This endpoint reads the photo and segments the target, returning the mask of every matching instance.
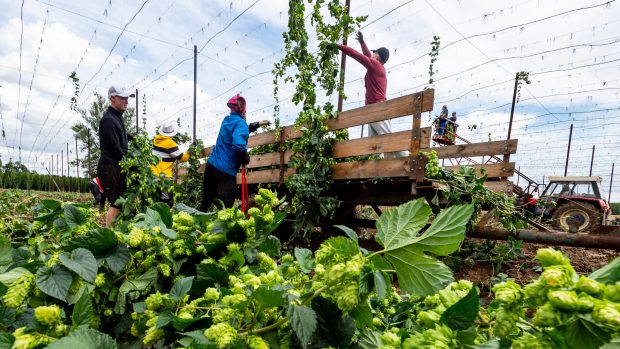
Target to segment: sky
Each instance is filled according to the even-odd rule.
[[[109,85],[120,85],[137,91],[140,116],[145,109],[148,131],[153,134],[156,126],[179,119],[183,129],[191,135],[194,74],[193,47],[197,45],[197,134],[208,146],[214,143],[222,118],[228,114],[226,99],[238,92],[248,99],[248,121],[274,120],[272,65],[284,56],[282,34],[287,28],[287,1],[281,0],[111,0],[101,1],[35,0],[0,0],[0,71],[1,161],[20,160],[29,168],[43,173],[51,158],[69,148],[72,160],[76,155],[71,125],[79,120],[79,115],[70,109],[75,87],[69,76],[75,70],[80,85],[76,107],[88,108],[95,92],[106,96]],[[361,29],[369,46],[390,48],[390,60],[385,64],[388,75],[388,99],[434,87],[435,109],[423,116],[423,126],[428,126],[444,104],[458,115],[459,135],[471,142],[506,139],[516,72],[529,71],[531,84],[522,86],[514,115],[511,138],[518,139],[518,152],[510,158],[523,173],[539,182],[564,173],[570,126],[573,130],[568,175],[589,175],[593,145],[595,149],[592,174],[602,176],[602,195],[608,196],[612,164],[620,160],[620,1],[570,0],[500,0],[496,1],[450,0],[351,0],[351,15],[369,15]],[[364,68],[351,60],[347,61],[344,110],[364,105]],[[281,86],[280,119],[285,126],[293,123],[299,109],[289,99],[293,86]],[[434,84],[428,85],[432,36],[440,36],[440,50],[434,66]],[[620,167],[615,169],[611,200],[620,201]],[[393,130],[411,129],[411,117],[391,121]],[[320,102],[337,102],[335,96],[321,96]],[[353,128],[350,136],[360,137],[361,128]],[[360,49],[352,36],[348,45]]]

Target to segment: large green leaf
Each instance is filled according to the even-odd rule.
[[[589,278],[600,282],[606,284],[611,284],[620,281],[620,257],[616,257],[613,261],[599,269],[593,272],[588,276]]]
[[[72,328],[75,329],[82,326],[89,327],[92,321],[96,319],[97,317],[92,304],[89,294],[85,292],[82,295],[75,305],[71,316],[72,324]]]
[[[449,327],[454,330],[464,330],[470,328],[474,323],[478,316],[480,305],[478,288],[474,286],[468,293],[468,294],[444,311],[441,316],[440,321]]]
[[[172,300],[179,301],[190,291],[194,277],[193,276],[187,277],[180,279],[176,281],[171,290],[169,295]]]
[[[10,240],[3,236],[0,236],[0,266],[3,266],[8,265],[12,263],[12,252],[13,248],[12,248]]]
[[[303,348],[307,347],[309,342],[317,328],[317,319],[315,311],[313,309],[303,306],[294,306],[290,305],[288,309],[287,315],[292,328],[296,334]]]
[[[265,253],[271,256],[280,256],[281,252],[281,243],[279,239],[277,237],[270,235],[261,244],[259,248],[260,251]]]
[[[4,284],[4,285],[8,287],[20,277],[24,274],[33,274],[27,269],[22,267],[18,267],[13,269],[12,269],[4,273],[0,274],[0,282]]]
[[[125,311],[127,299],[127,294],[131,291],[143,291],[152,285],[157,281],[157,272],[156,268],[151,268],[144,273],[138,277],[132,280],[127,280],[123,283],[119,289],[118,295],[116,304],[114,309],[117,314],[123,314]]]
[[[43,266],[37,270],[35,281],[39,289],[46,294],[60,300],[65,301],[67,296],[68,291],[73,279],[71,272],[61,265],[55,265],[51,268]]]
[[[40,201],[42,205],[49,210],[53,211],[61,207],[62,205],[63,204],[59,201],[51,199],[44,199]]]
[[[151,210],[152,209],[158,212],[160,217],[162,221],[168,228],[172,228],[173,221],[171,212],[170,211],[170,207],[166,204],[162,202],[158,202],[151,206]]]
[[[356,232],[350,228],[346,226],[342,225],[336,225],[333,227],[335,227],[341,230],[350,238],[357,244],[358,244],[358,236]]]
[[[415,248],[401,248],[396,250],[386,253],[386,257],[393,265],[396,271],[401,289],[409,293],[426,296],[434,294],[454,280],[451,269],[438,260],[424,254]]]
[[[361,331],[361,333],[358,344],[361,349],[376,349],[382,347],[383,343],[381,339],[381,332],[373,331],[369,329],[369,327]]]
[[[472,204],[466,205],[452,206],[441,211],[434,220],[430,228],[412,242],[421,250],[431,252],[437,255],[444,256],[454,252],[460,245],[464,238],[467,223],[471,218],[474,208]]]
[[[383,213],[376,222],[377,230],[376,238],[379,243],[383,245],[386,250],[391,250],[411,244],[418,235],[419,230],[427,224],[431,213],[430,207],[422,197],[399,206]]]
[[[0,349],[12,349],[15,338],[12,334],[7,332],[2,332],[4,333],[0,333]]]
[[[312,302],[312,308],[315,312],[317,316],[317,330],[314,335],[312,342],[313,347],[328,348],[326,347],[343,348],[348,347],[355,332],[355,321],[349,316],[343,316],[342,312],[333,302],[321,297],[317,297]]]
[[[113,338],[106,334],[93,329],[85,328],[79,328],[68,335],[52,343],[45,348],[48,349],[65,349],[69,348],[92,349],[117,349],[118,347]]]
[[[308,250],[310,249],[296,247],[294,250],[294,254],[296,258],[301,270],[305,273],[310,273],[314,268],[314,261],[312,255],[312,251]]]
[[[66,224],[71,228],[74,228],[84,224],[88,221],[82,211],[78,208],[70,204],[66,204],[63,208],[64,212],[64,216]]]
[[[372,318],[373,320],[373,315],[372,310],[369,305],[367,301],[361,303],[355,308],[348,314],[355,320],[356,326],[359,329],[371,328],[373,325]]]
[[[562,331],[567,342],[570,347],[576,349],[595,349],[600,347],[601,345],[610,341],[611,337],[610,333],[605,330],[593,321],[590,315],[580,315],[565,325]]]
[[[229,282],[229,275],[227,271],[218,265],[214,264],[197,264],[196,267],[197,282],[196,283],[200,282],[204,288],[219,285],[223,287],[227,287]]]
[[[272,290],[265,287],[261,286],[252,293],[252,297],[254,297],[259,303],[261,305],[266,308],[273,307],[279,307],[284,305],[284,290]]]
[[[94,255],[98,255],[111,249],[117,245],[118,241],[114,232],[107,228],[98,227],[89,231],[85,234],[68,240],[64,245],[66,251],[71,251],[77,248],[84,248],[90,250]]]
[[[128,262],[130,258],[130,254],[126,244],[118,244],[113,249],[102,255],[99,257],[104,259],[110,269],[115,273],[119,273],[124,269]]]
[[[61,263],[70,270],[74,272],[87,281],[93,283],[97,274],[98,269],[96,260],[92,253],[88,250],[83,248],[78,248],[70,252],[64,252],[58,257]]]

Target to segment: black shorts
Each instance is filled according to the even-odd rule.
[[[117,199],[126,191],[126,181],[125,176],[121,171],[121,166],[117,163],[107,163],[99,161],[97,170],[97,174],[101,185],[104,189],[104,193],[111,207],[119,209],[122,208],[115,204]]]

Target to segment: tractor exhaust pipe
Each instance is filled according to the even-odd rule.
[[[576,233],[549,232],[523,229],[519,229],[514,232],[510,232],[506,230],[495,228],[482,228],[476,227],[474,231],[466,233],[468,237],[477,238],[499,240],[508,240],[509,237],[526,242],[543,244],[592,248],[616,250],[620,250],[620,235],[607,234],[603,235]]]

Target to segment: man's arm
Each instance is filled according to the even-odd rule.
[[[115,161],[121,161],[124,155],[122,148],[120,146],[120,141],[113,122],[111,119],[105,118],[101,120],[100,127],[100,133],[103,143],[106,144],[108,149],[111,153]]]
[[[342,52],[351,57],[368,69],[372,69],[372,58],[361,53],[360,53],[354,49],[347,46],[342,45],[338,45],[338,47]]]
[[[263,121],[255,122],[248,124],[249,132],[250,133],[254,132],[260,127],[265,125],[269,125],[271,124],[270,121],[266,120],[261,120]]]

